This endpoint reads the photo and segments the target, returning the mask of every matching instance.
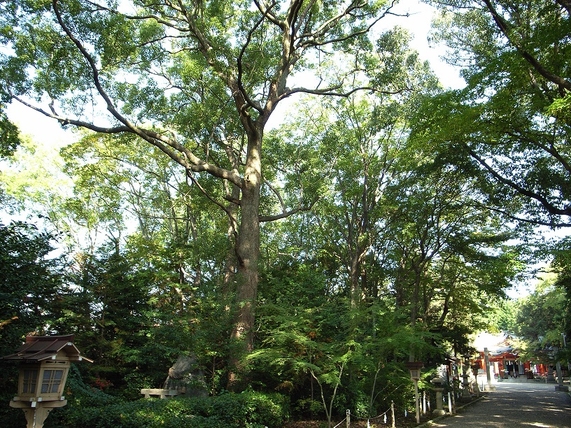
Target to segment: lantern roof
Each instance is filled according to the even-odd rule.
[[[58,357],[64,357],[71,361],[84,361],[92,362],[92,360],[82,357],[80,351],[73,343],[74,335],[62,335],[60,336],[26,336],[26,342],[13,354],[1,358],[5,360],[14,360],[28,362],[39,362],[47,360],[54,360]]]

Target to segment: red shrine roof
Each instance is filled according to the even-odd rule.
[[[13,354],[1,358],[5,360],[13,360],[29,362],[39,362],[56,358],[62,351],[70,361],[84,361],[93,362],[91,360],[81,356],[79,350],[73,343],[74,335],[63,335],[61,336],[26,336],[26,342]]]
[[[493,334],[482,332],[477,337],[474,342],[477,351],[482,355],[483,355],[486,348],[489,353],[489,360],[495,362],[495,361],[510,360],[516,360],[520,358],[514,344],[514,339],[511,335],[504,333],[499,333]]]

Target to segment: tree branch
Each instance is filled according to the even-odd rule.
[[[341,20],[350,15],[353,11],[361,9],[365,4],[354,1],[342,12],[324,23],[315,31],[309,34],[303,34],[300,38],[308,39],[306,43],[300,43],[300,46],[322,46],[342,42],[362,35],[367,33],[381,20],[391,13],[390,11],[396,3],[396,0],[392,0],[391,4],[383,13],[376,17],[365,27],[360,30],[354,32],[341,37],[336,38],[323,41],[317,41],[322,37],[324,37],[331,28],[338,24]]]
[[[551,214],[556,215],[564,215],[571,216],[571,207],[559,208],[550,203],[544,196],[529,190],[506,178],[499,173],[483,159],[478,155],[477,155],[473,149],[467,147],[469,154],[486,170],[498,181],[503,184],[508,186],[521,194],[537,201]]]
[[[226,213],[232,224],[233,229],[238,227],[237,221],[235,217],[231,211],[225,206],[219,202],[214,199],[200,184],[190,173],[191,172],[187,171],[187,175],[190,179],[198,188],[204,196],[214,204],[220,208]]]
[[[354,88],[345,92],[338,91],[343,87],[340,85],[339,85],[321,89],[295,88],[289,90],[281,96],[281,99],[288,97],[296,93],[304,93],[323,96],[332,96],[344,98],[348,98],[353,94],[360,91],[368,91],[380,94],[393,95],[402,93],[407,89],[401,89],[392,91],[388,91],[380,90],[374,87],[366,86]]]
[[[134,132],[137,133],[136,126],[132,124],[123,116],[119,113],[111,99],[104,89],[100,79],[99,71],[94,59],[79,40],[74,35],[64,21],[61,15],[58,4],[59,0],[52,0],[52,6],[58,23],[68,37],[75,45],[88,64],[91,70],[93,82],[97,91],[106,103],[107,109],[118,121],[122,123]]]
[[[247,94],[244,88],[242,80],[243,72],[243,57],[251,41],[253,34],[259,27],[263,22],[267,16],[273,6],[275,6],[275,3],[272,3],[265,11],[252,28],[248,31],[246,41],[242,47],[238,56],[237,61],[238,73],[237,80],[237,84],[239,89],[247,104],[255,109],[260,113],[263,113],[263,110],[260,105],[252,100]]]
[[[259,222],[269,222],[289,217],[300,212],[306,212],[311,210],[317,201],[317,199],[312,202],[310,206],[304,206],[292,209],[275,215],[259,216]]]
[[[487,8],[492,16],[498,27],[507,39],[516,49],[525,60],[543,77],[568,91],[571,91],[571,81],[565,79],[557,75],[552,73],[542,66],[542,65],[531,53],[524,49],[522,45],[515,41],[511,34],[511,30],[510,25],[497,11],[490,0],[483,0]]]
[[[98,93],[104,100],[108,110],[114,118],[124,125],[123,126],[113,127],[100,127],[90,123],[73,119],[63,118],[36,107],[32,107],[37,111],[49,117],[56,119],[63,124],[70,124],[88,129],[93,131],[106,133],[131,132],[160,149],[172,159],[182,166],[193,172],[207,172],[214,176],[228,180],[239,186],[242,184],[240,176],[236,173],[216,166],[202,160],[181,144],[174,139],[169,138],[154,131],[141,128],[133,124],[119,112],[103,87],[95,60],[67,26],[64,21],[59,9],[58,0],[52,0],[52,6],[58,23],[68,37],[75,45],[88,64],[91,70],[93,82]],[[212,61],[208,54],[210,48],[205,38],[201,37],[200,31],[194,34],[199,39],[206,59]]]
[[[571,166],[567,160],[563,156],[555,147],[553,143],[550,143],[549,146],[533,139],[525,135],[521,135],[517,133],[508,131],[507,134],[519,141],[526,141],[531,144],[539,148],[547,153],[552,157],[557,160],[560,164],[567,172],[571,174]]]
[[[561,228],[566,228],[571,227],[571,223],[556,223],[552,221],[544,221],[536,219],[526,218],[520,217],[516,215],[510,213],[502,209],[484,204],[475,204],[476,207],[481,208],[498,213],[501,215],[518,222],[535,225],[542,226],[546,226],[552,229]]]
[[[125,132],[132,132],[132,129],[124,125],[107,127],[99,126],[92,123],[65,117],[58,115],[53,108],[51,113],[41,108],[34,105],[15,95],[11,95],[12,99],[17,101],[23,105],[49,118],[57,120],[62,126],[71,125],[78,127],[87,129],[95,132],[99,132],[109,134],[113,134]]]

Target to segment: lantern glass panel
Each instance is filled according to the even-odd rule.
[[[44,370],[42,382],[41,393],[45,394],[46,393],[50,394],[51,393],[58,393],[61,383],[63,376],[63,370]]]
[[[38,369],[23,369],[23,376],[22,393],[27,394],[35,394],[36,392],[37,381],[38,373]]]

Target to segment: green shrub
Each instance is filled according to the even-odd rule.
[[[283,395],[252,392],[247,392],[240,394],[225,394],[214,398],[213,407],[214,412],[225,420],[237,427],[252,427],[257,426],[280,427],[289,416],[289,404],[287,400]]]
[[[46,427],[75,428],[80,426],[84,428],[264,428],[281,428],[289,416],[289,405],[287,397],[277,394],[268,394],[253,392],[246,392],[241,394],[228,393],[220,396],[187,398],[183,397],[162,400],[154,398],[126,402],[113,398],[113,403],[103,399],[99,405],[86,407],[81,405],[81,400],[73,400],[67,408],[59,409],[47,419]]]

